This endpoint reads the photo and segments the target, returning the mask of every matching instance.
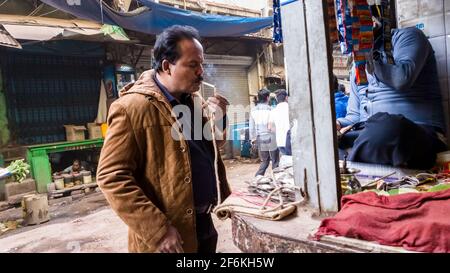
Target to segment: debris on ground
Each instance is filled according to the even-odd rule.
[[[259,196],[263,198],[267,198],[275,189],[281,188],[276,195],[275,193],[270,197],[272,201],[278,202],[282,201],[287,203],[291,202],[295,202],[296,198],[296,190],[298,190],[294,183],[294,176],[292,162],[286,162],[286,163],[277,168],[273,169],[273,173],[271,177],[265,176],[258,176],[249,181],[245,181],[248,185],[247,189],[249,193]]]
[[[0,223],[0,235],[1,235],[9,231],[17,229],[20,226],[18,221],[6,221],[8,222]]]

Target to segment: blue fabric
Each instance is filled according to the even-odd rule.
[[[42,0],[44,3],[64,11],[80,18],[113,25],[117,25],[127,29],[154,35],[161,33],[164,29],[173,25],[189,25],[195,27],[199,32],[202,37],[227,37],[242,36],[273,25],[273,17],[253,18],[230,16],[213,15],[184,10],[153,2],[149,0],[137,0],[143,5],[149,9],[139,14],[116,12],[105,4],[101,7],[98,0],[82,1],[80,5],[74,5],[71,1],[61,0]]]
[[[200,140],[195,140],[193,137],[194,133],[193,130],[193,126],[191,126],[191,138],[187,139],[187,142],[189,147],[191,163],[192,181],[194,197],[194,203],[197,208],[206,205],[215,204],[217,196],[216,183],[214,165],[214,159],[213,152],[209,150],[204,139]],[[177,101],[164,86],[160,83],[155,75],[153,79],[159,88],[173,107],[181,104],[186,105],[191,109],[191,113],[193,113],[193,105],[189,101],[189,95],[183,96],[181,102]],[[194,121],[194,114],[192,114],[192,124]]]
[[[356,86],[354,72],[351,76],[351,90],[346,117],[337,119],[343,127],[362,121],[379,112],[386,112],[390,114],[401,114],[418,124],[432,126],[445,132],[445,126],[442,103],[442,99],[437,70],[436,59],[431,45],[423,32],[415,28],[393,30],[393,52],[395,63],[391,65],[386,63],[386,57],[374,62],[374,71],[373,75],[368,74],[369,86]]]
[[[342,92],[336,92],[335,95],[335,104],[336,118],[340,118],[345,117],[347,112],[347,108],[349,97],[347,96]]]
[[[282,25],[281,21],[281,17],[280,0],[274,0],[273,3],[273,9],[274,29],[274,35],[273,39],[275,43],[281,43],[283,42]]]

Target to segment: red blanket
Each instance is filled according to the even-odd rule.
[[[334,235],[354,238],[377,242],[384,245],[399,246],[412,251],[441,253],[450,251],[450,190],[440,191],[441,192],[423,193],[411,193],[394,196],[380,196],[373,192],[368,192],[342,197],[342,210],[333,217],[323,220],[314,239],[319,240],[321,235]]]

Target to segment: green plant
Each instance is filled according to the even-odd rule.
[[[8,170],[17,182],[22,182],[26,177],[28,173],[29,175],[30,169],[30,165],[26,163],[25,163],[23,159],[18,160],[14,161],[7,167]]]

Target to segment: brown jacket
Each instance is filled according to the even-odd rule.
[[[152,78],[154,71],[145,71],[134,85],[129,85],[122,90],[121,97],[111,105],[108,120],[108,129],[104,145],[102,149],[97,175],[97,181],[112,208],[129,227],[129,252],[155,252],[159,241],[165,234],[169,225],[175,226],[184,241],[183,247],[185,252],[197,252],[196,226],[189,147],[185,140],[177,141],[172,138],[172,124],[177,121],[171,115],[171,106]],[[218,167],[222,201],[231,193],[226,178],[225,167],[219,155]],[[211,146],[213,152],[212,142],[208,142]]]

